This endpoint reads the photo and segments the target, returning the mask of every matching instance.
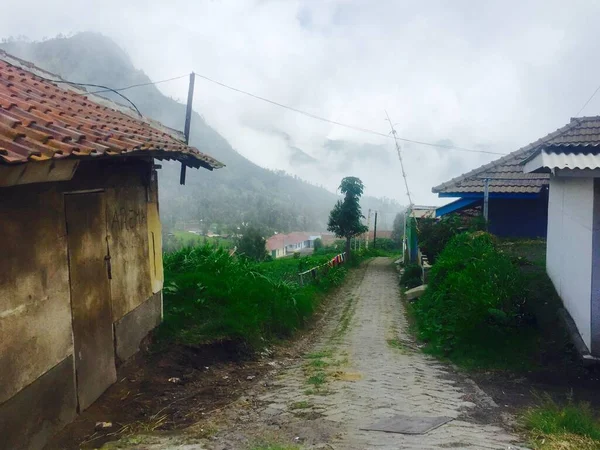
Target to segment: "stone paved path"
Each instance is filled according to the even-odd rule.
[[[221,431],[203,444],[174,445],[170,448],[179,448],[243,449],[262,439],[272,439],[283,443],[298,442],[303,448],[340,449],[517,449],[518,438],[502,428],[492,400],[471,382],[444,365],[418,351],[407,332],[407,323],[399,297],[398,278],[389,259],[379,258],[354,274],[339,295],[337,306],[333,304],[330,316],[324,320],[323,330],[307,355],[274,374],[273,382],[259,387],[215,418],[215,424]],[[360,430],[380,419],[392,417],[398,414],[417,416],[450,416],[452,421],[424,435],[406,435]],[[152,448],[169,448],[169,445],[160,445]]]

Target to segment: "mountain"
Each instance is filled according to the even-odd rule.
[[[197,171],[188,169],[185,187],[179,185],[179,165],[164,161],[159,176],[161,199],[161,215],[166,229],[181,228],[187,223],[217,224],[221,230],[234,229],[244,222],[258,225],[269,231],[291,231],[324,230],[329,212],[338,198],[336,194],[280,171],[272,171],[258,166],[242,156],[216,131],[210,127],[199,113],[194,110],[191,123],[190,144],[226,164],[226,168],[211,172],[201,169]],[[40,42],[30,42],[19,40],[7,40],[0,45],[5,51],[35,64],[70,81],[118,87],[147,83],[151,81],[144,72],[135,68],[127,54],[111,39],[99,34],[85,32],[69,37],[60,37]],[[176,129],[182,130],[186,106],[166,96],[153,84],[125,91],[126,96],[132,100],[143,114]],[[364,207],[386,210],[388,215],[401,208],[396,203],[386,199],[365,198]],[[297,158],[310,163],[310,156],[297,148]],[[124,102],[121,98],[112,93],[102,93],[115,101]]]

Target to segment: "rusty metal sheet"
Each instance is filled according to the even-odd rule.
[[[67,222],[69,265],[73,322],[74,350],[79,407],[81,411],[87,408],[116,380],[110,290],[106,264],[107,260],[106,217],[103,192],[65,195],[65,205]]]

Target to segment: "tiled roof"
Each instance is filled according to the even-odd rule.
[[[293,232],[288,234],[277,234],[267,239],[266,246],[267,250],[270,251],[283,248],[286,246],[297,244],[310,239],[311,234],[306,233],[302,232]]]
[[[0,164],[11,164],[65,158],[91,158],[129,156],[149,156],[159,159],[171,159],[178,160],[191,167],[204,167],[210,170],[223,167],[220,162],[192,147],[186,145],[182,134],[145,117],[139,117],[136,112],[101,97],[89,95],[84,91],[62,83],[56,83],[42,79],[61,80],[57,76],[44,71],[27,62],[11,56],[0,50]]]
[[[526,146],[499,159],[471,171],[433,188],[432,192],[440,194],[465,193],[482,193],[484,189],[484,179],[489,177],[489,193],[539,193],[543,187],[549,184],[549,174],[523,173],[524,162],[539,149],[551,145],[600,145],[600,116],[591,117],[573,118],[569,124]]]

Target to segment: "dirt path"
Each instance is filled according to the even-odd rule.
[[[266,379],[233,405],[215,413],[203,423],[189,429],[187,433],[162,437],[140,438],[126,447],[142,449],[247,449],[260,442],[296,443],[304,448],[337,449],[440,449],[444,448],[515,449],[518,438],[501,427],[500,413],[492,400],[468,379],[418,351],[408,333],[402,304],[399,299],[398,279],[389,259],[377,258],[366,267],[354,273],[333,302],[318,338],[304,358],[294,360],[284,368],[275,368]],[[397,415],[420,416],[447,416],[454,420],[424,435],[408,435],[360,430],[379,420],[393,417]]]

